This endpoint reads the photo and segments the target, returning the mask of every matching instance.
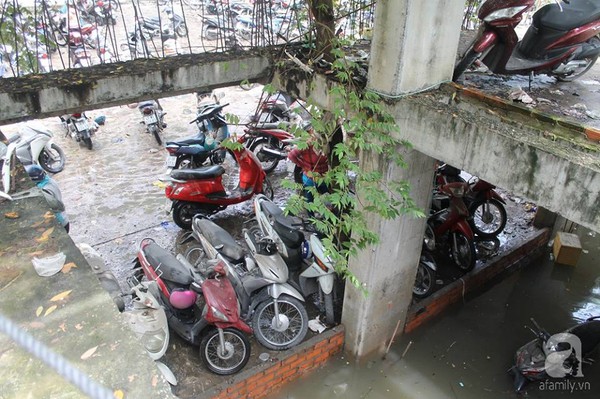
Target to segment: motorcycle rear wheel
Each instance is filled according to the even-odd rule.
[[[420,259],[419,263],[416,277],[415,282],[413,286],[413,295],[418,298],[424,298],[430,295],[434,290],[436,282],[436,272],[426,265],[427,257],[431,257],[431,255],[426,253],[422,253]]]
[[[83,141],[88,149],[91,150],[93,149],[93,144],[91,138],[87,137],[88,138],[83,138]]]
[[[271,183],[269,179],[265,176],[263,183],[262,193],[266,196],[271,200],[273,200],[274,196],[274,191]]]
[[[335,318],[333,300],[333,291],[328,294],[324,294],[325,319],[325,322],[329,325],[333,325],[335,322]]]
[[[456,231],[450,237],[451,242],[449,244],[452,257],[455,264],[458,268],[464,272],[469,272],[476,266],[476,253],[474,241],[466,237],[463,233]],[[456,242],[456,245],[453,243]]]
[[[280,150],[280,146],[277,145],[278,140],[264,137],[257,140],[253,143],[249,149],[255,154],[260,161],[263,169],[265,173],[269,173],[273,171],[277,166],[279,162],[278,158],[262,153],[260,151],[264,148],[275,150]]]
[[[250,357],[251,347],[248,338],[241,332],[232,328],[227,328],[223,330],[225,351],[220,351],[219,333],[219,329],[212,329],[202,340],[200,344],[200,357],[207,368],[212,372],[219,375],[229,375],[234,374],[241,370],[247,363]]]
[[[38,162],[43,169],[50,173],[58,173],[64,169],[65,160],[65,156],[63,151],[56,143],[52,143],[49,151],[47,147],[43,149],[38,158]]]
[[[504,205],[498,200],[494,198],[490,200],[486,200],[480,199],[473,202],[470,206],[470,213],[472,217],[470,220],[471,227],[476,235],[482,238],[493,238],[499,235],[505,228],[507,221],[507,214]]]
[[[150,131],[154,137],[158,144],[158,145],[162,145],[162,140],[160,136],[160,130],[157,125],[153,125],[149,126],[149,128]]]
[[[279,311],[279,324],[275,319],[275,300],[271,298],[259,304],[252,318],[254,334],[259,343],[265,347],[272,350],[285,350],[297,345],[305,338],[308,328],[308,315],[306,310],[302,303],[297,299],[287,295],[281,295],[277,300]]]
[[[570,82],[575,80],[583,75],[593,67],[599,57],[597,54],[595,57],[587,58],[586,61],[586,65],[582,67],[577,69],[574,73],[567,75],[554,75],[558,81],[565,82]],[[600,37],[596,36],[589,39],[586,43],[590,43],[591,45],[596,46],[600,44]]]

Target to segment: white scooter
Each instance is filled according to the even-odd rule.
[[[57,144],[52,141],[53,133],[49,130],[42,126],[30,123],[23,126],[16,135],[9,138],[9,149],[10,143],[14,143],[14,150],[18,159],[24,166],[34,164],[38,164],[45,170],[50,173],[57,173],[63,170],[65,162],[65,156],[63,151]]]
[[[279,252],[290,270],[290,283],[301,291],[305,297],[319,292],[320,303],[324,303],[325,319],[327,324],[334,324],[335,320],[333,301],[336,273],[331,260],[325,253],[324,245],[316,234],[311,234],[308,241],[298,227],[303,225],[300,219],[284,215],[284,211],[266,196],[259,194],[254,197],[255,216],[259,226],[249,230],[250,234],[262,236],[272,240],[276,243]]]

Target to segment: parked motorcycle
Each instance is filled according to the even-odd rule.
[[[93,144],[91,136],[95,134],[97,127],[94,122],[90,123],[85,113],[74,113],[72,114],[67,114],[60,117],[61,121],[62,121],[66,131],[65,136],[69,136],[79,143],[83,142],[89,150],[93,150]]]
[[[468,182],[469,188],[463,199],[468,209],[471,216],[469,223],[474,233],[481,238],[491,239],[499,235],[505,228],[507,221],[507,213],[505,208],[506,202],[499,193],[494,190],[497,187],[486,181],[473,176]],[[461,170],[446,164],[442,164],[436,170],[436,185],[440,186],[447,183],[454,182],[467,182],[460,176]],[[441,206],[446,207],[448,203],[447,201],[441,201]]]
[[[65,206],[62,200],[62,194],[58,183],[47,174],[39,165],[32,164],[24,166],[24,167],[29,176],[39,189],[40,188],[50,208],[54,213],[57,221],[68,233],[70,226],[68,217],[65,211]]]
[[[156,282],[159,288],[158,299],[167,314],[169,326],[186,341],[200,346],[200,356],[203,362],[211,372],[221,375],[230,375],[238,372],[246,365],[250,356],[250,342],[244,333],[251,334],[253,330],[240,318],[239,311],[240,305],[230,281],[225,277],[226,273],[223,263],[215,263],[210,270],[206,270],[206,277],[198,272],[181,256],[176,257],[161,247],[148,237],[141,241],[136,261],[135,275],[139,276],[143,274],[148,281]]]
[[[163,144],[162,143],[162,139],[160,134],[163,128],[167,126],[163,120],[166,113],[161,110],[157,102],[153,100],[145,101],[138,103],[137,107],[141,114],[143,118],[143,122],[145,126],[148,133],[151,133],[159,145]]]
[[[195,169],[175,169],[171,171],[169,178],[165,179],[168,183],[165,189],[166,197],[172,201],[171,209],[173,213],[173,220],[179,227],[190,230],[193,216],[200,214],[209,215],[224,209],[229,205],[240,203],[250,199],[254,194],[266,193],[269,197],[273,198],[273,189],[256,156],[244,147],[232,150],[231,151],[239,168],[239,181],[237,185],[232,191],[228,192],[223,184],[223,177],[226,169],[221,165],[206,166]]]
[[[458,268],[464,272],[472,271],[476,264],[476,251],[474,241],[474,234],[468,222],[469,212],[463,200],[465,194],[469,187],[467,183],[459,182],[454,182],[443,185],[437,189],[441,196],[436,191],[432,201],[435,202],[440,200],[444,201],[446,197],[450,197],[450,201],[449,206],[444,208],[437,206],[432,206],[433,209],[442,209],[435,212],[428,217],[427,223],[430,228],[426,229],[425,239],[430,243],[429,246],[435,250],[448,253]]]
[[[201,244],[204,254],[200,259],[217,259],[225,263],[227,270],[227,276],[231,281],[241,306],[242,319],[252,323],[255,338],[264,346],[272,350],[285,350],[299,344],[305,338],[308,328],[308,315],[303,304],[304,298],[297,290],[287,283],[288,277],[287,266],[277,251],[275,243],[269,239],[256,240],[254,236],[245,234],[245,238],[251,250],[253,257],[249,256],[227,231],[208,219],[201,217],[195,217],[192,226],[192,236]]]
[[[294,135],[285,130],[281,129],[279,123],[252,123],[245,126],[244,133],[238,141],[242,143],[256,155],[259,160],[264,171],[269,173],[275,170],[281,160],[287,159],[288,153],[287,148],[293,145]]]
[[[227,122],[221,112],[228,104],[221,105],[215,96],[215,102],[206,103],[198,106],[197,117],[189,123],[196,123],[198,127],[198,134],[192,137],[177,141],[171,141],[166,143],[166,149],[169,154],[166,161],[167,167],[175,169],[198,168],[205,164],[209,159],[212,164],[222,164],[226,154],[225,150],[218,148],[221,142],[230,136]]]
[[[535,320],[531,319],[535,329],[529,328],[537,338],[520,347],[515,354],[515,365],[507,371],[514,376],[514,388],[516,392],[520,392],[528,381],[541,381],[552,377],[557,378],[579,376],[583,375],[582,370],[583,364],[592,362],[586,358],[600,343],[600,316],[589,317],[585,322],[574,326],[561,333],[551,336],[548,332],[539,326]]]
[[[201,39],[220,42],[227,48],[233,48],[238,46],[238,40],[237,42],[236,32],[232,23],[220,17],[210,17],[202,16],[202,28]]]
[[[282,209],[264,195],[260,194],[254,198],[255,217],[258,223],[258,227],[249,230],[247,234],[257,237],[264,237],[275,242],[279,253],[285,261],[290,272],[290,284],[300,291],[306,297],[315,294],[319,294],[319,302],[324,310],[326,324],[335,324],[334,305],[334,286],[336,275],[333,265],[329,257],[325,256],[325,252],[322,242],[316,234],[311,234],[308,241],[298,227],[304,224],[296,218],[285,215]]]
[[[20,162],[24,165],[38,164],[45,170],[50,173],[57,173],[63,170],[65,162],[65,156],[63,150],[52,139],[53,135],[51,131],[39,125],[29,124],[25,124],[16,135],[9,138],[9,143],[15,143],[15,153]]]
[[[453,77],[454,82],[478,59],[494,73],[525,75],[535,73],[546,73],[562,81],[571,81],[583,75],[593,66],[600,54],[600,37],[598,33],[600,26],[600,4],[594,1],[584,0],[575,0],[567,1],[555,0],[555,4],[548,4],[534,13],[532,23],[522,40],[518,40],[515,28],[521,21],[524,14],[535,6],[536,0],[489,0],[482,4],[478,12],[478,17],[482,22],[479,32],[472,43],[455,67]]]

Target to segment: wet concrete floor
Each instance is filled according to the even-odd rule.
[[[557,384],[530,383],[525,393],[518,395],[512,391],[512,378],[505,372],[512,365],[515,350],[535,337],[524,325],[530,325],[531,316],[551,333],[559,332],[593,315],[600,315],[600,281],[598,265],[600,258],[600,241],[597,234],[579,228],[575,232],[581,239],[584,251],[576,267],[557,265],[550,258],[551,247],[545,256],[475,298],[453,306],[441,316],[397,340],[384,360],[379,356],[358,364],[340,355],[322,370],[285,387],[271,398],[326,398],[339,397],[355,399],[398,398],[499,398],[521,397],[542,398],[597,398],[600,393],[600,348],[593,355],[597,362],[583,367],[584,377],[570,380],[576,384],[570,388]]]

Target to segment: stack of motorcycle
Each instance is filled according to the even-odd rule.
[[[435,290],[437,269],[434,253],[446,255],[450,257],[455,265],[463,272],[469,272],[475,267],[477,258],[475,244],[475,240],[494,240],[503,231],[507,221],[504,199],[495,190],[495,186],[483,180],[473,177],[467,182],[461,176],[461,170],[446,164],[442,164],[436,169],[435,180],[435,185],[430,214],[427,221],[424,243],[414,287],[412,292],[418,299],[428,296]]]

